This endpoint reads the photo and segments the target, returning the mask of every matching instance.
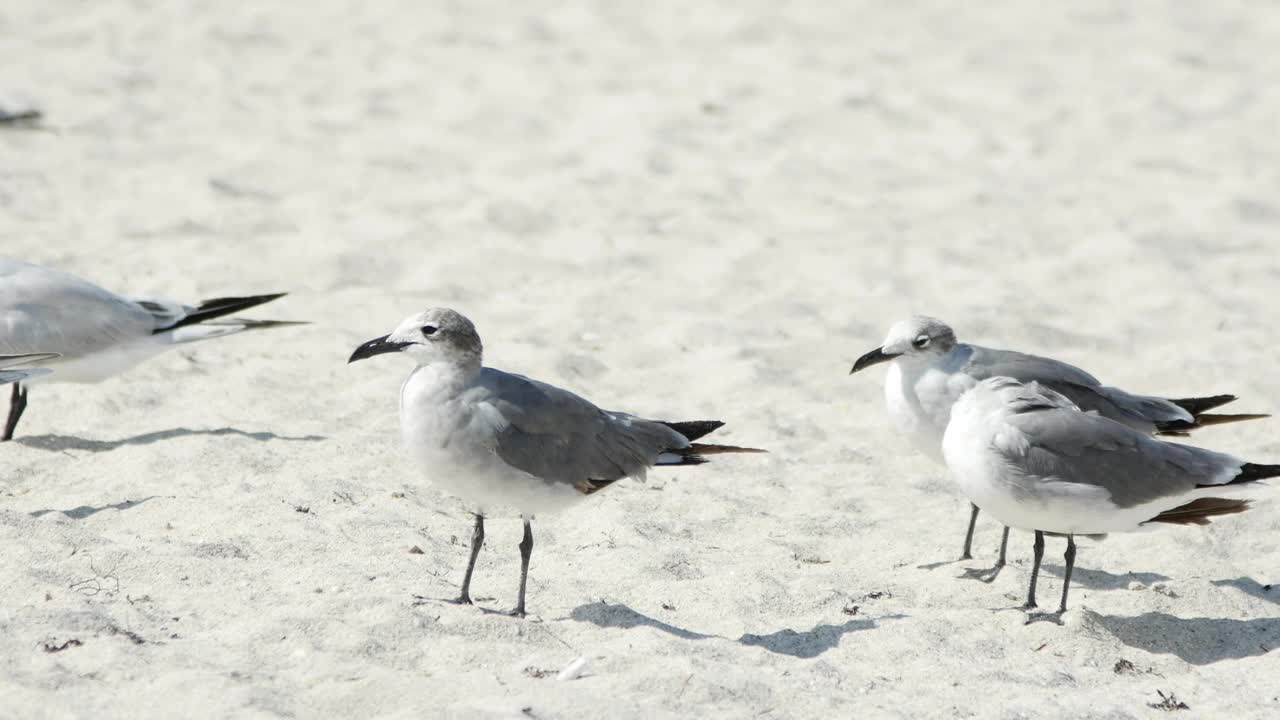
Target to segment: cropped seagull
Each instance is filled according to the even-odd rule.
[[[856,360],[850,374],[885,361],[892,361],[885,380],[885,396],[888,413],[920,452],[942,463],[941,443],[954,404],[961,395],[984,379],[1002,375],[1026,382],[1035,381],[1069,398],[1075,404],[1147,434],[1183,435],[1204,426],[1269,417],[1263,414],[1208,414],[1207,411],[1237,399],[1233,395],[1172,399],[1131,394],[1118,388],[1106,386],[1085,371],[1061,361],[1012,351],[992,349],[958,342],[953,329],[940,320],[924,316],[914,316],[891,327],[883,344]],[[990,582],[1005,564],[1008,532],[1005,527],[996,566],[975,575]],[[971,559],[971,545],[979,508],[975,503],[971,509],[961,560]]]
[[[19,368],[15,366],[56,359],[59,355],[55,353],[29,353],[14,355],[0,355],[0,385],[15,383],[30,377],[48,374],[50,370],[43,368]]]
[[[521,513],[524,527],[518,600],[512,615],[524,617],[526,581],[533,542],[530,520],[536,515],[564,509],[626,477],[642,478],[651,466],[701,465],[712,454],[764,452],[756,449],[693,442],[724,425],[717,421],[672,422],[652,421],[623,413],[603,410],[568,390],[482,365],[482,342],[472,322],[455,310],[438,308],[408,317],[390,334],[364,343],[352,353],[349,363],[392,351],[407,354],[417,365],[400,388],[400,420],[402,438],[410,454],[436,486],[468,503],[476,512],[469,559],[457,603],[472,604],[469,589],[478,554],[484,540],[484,518],[494,507],[514,507]]]
[[[205,300],[193,307],[170,300],[151,298],[132,299],[118,295],[73,275],[22,261],[0,259],[0,353],[57,353],[38,365],[55,370],[52,374],[27,378],[14,385],[8,418],[0,440],[10,440],[27,404],[28,386],[43,382],[95,383],[115,375],[152,356],[174,346],[248,330],[300,323],[229,318],[224,316],[280,298],[284,293]]]
[[[1065,612],[1075,553],[1074,535],[1137,531],[1150,523],[1206,525],[1212,517],[1243,512],[1251,501],[1217,496],[1263,479],[1280,476],[1280,465],[1252,464],[1222,453],[1154,439],[1147,433],[1092,411],[1085,412],[1068,398],[1037,382],[1025,383],[1006,377],[994,377],[978,383],[955,403],[942,445],[946,463],[968,499],[1006,525],[1035,531],[1034,557],[1026,609],[1036,608],[1036,582],[1044,548],[1044,533],[1067,535],[1062,601],[1055,617]]]

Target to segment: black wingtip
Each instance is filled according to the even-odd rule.
[[[197,324],[255,307],[276,300],[289,294],[282,292],[252,296],[214,298],[202,301],[198,307],[189,314],[173,324],[166,327],[155,330],[156,334],[173,330],[180,327]],[[255,321],[261,323],[271,322],[282,323],[286,321]]]
[[[704,420],[702,421],[690,421],[672,422],[660,421],[660,423],[674,430],[691,442],[701,438],[724,426],[724,422],[716,420]]]
[[[1280,465],[1274,464],[1263,464],[1247,463],[1241,467],[1240,474],[1228,484],[1233,484],[1257,481],[1275,477],[1280,477]]]
[[[1196,488],[1210,488],[1249,483],[1276,477],[1280,477],[1280,465],[1272,464],[1266,464],[1244,463],[1235,477],[1226,483],[1216,484],[1197,484]]]
[[[262,304],[287,296],[289,292],[280,292],[251,296],[240,296],[216,298],[202,300],[197,309],[201,310],[229,304],[236,304],[242,309],[256,305]]]
[[[1168,400],[1194,416],[1238,400],[1237,396],[1229,394],[1223,394],[1214,396],[1172,399]]]

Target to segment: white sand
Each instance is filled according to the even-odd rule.
[[[0,251],[83,274],[113,289],[190,298],[288,289],[293,295],[255,314],[316,323],[174,351],[104,385],[36,387],[18,441],[0,449],[0,717],[648,717],[981,716],[1159,717],[1157,691],[1175,694],[1197,718],[1280,714],[1280,587],[1280,496],[1208,528],[1169,528],[1082,547],[1067,627],[1021,622],[1030,537],[1015,534],[1011,567],[991,586],[956,577],[991,560],[998,531],[983,522],[974,563],[954,565],[966,508],[941,471],[881,425],[881,369],[847,378],[848,365],[908,311],[936,313],[973,341],[1059,355],[1125,387],[1167,394],[1237,392],[1237,411],[1280,411],[1276,295],[1280,282],[1280,12],[1261,3],[1077,3],[1058,11],[1027,3],[708,3],[616,4],[461,2],[58,3],[9,0],[0,11],[0,105],[38,105],[57,132],[0,130]],[[609,407],[673,419],[726,419],[719,441],[767,446],[773,453],[617,484],[574,512],[537,523],[527,622],[436,601],[457,593],[470,525],[460,506],[422,482],[396,445],[395,391],[409,367],[398,357],[345,366],[350,349],[429,305],[454,305],[477,321],[493,365],[561,383]],[[493,610],[515,602],[519,522],[493,519],[473,590]],[[1275,420],[1205,431],[1198,442],[1259,461],[1280,461]],[[1056,602],[1062,541],[1050,541],[1042,601]],[[554,676],[580,656],[588,662],[574,681]]]

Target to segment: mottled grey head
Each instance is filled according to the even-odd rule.
[[[917,315],[895,324],[891,327],[881,347],[875,349],[865,354],[856,361],[852,369],[851,373],[879,363],[900,358],[908,360],[929,360],[947,353],[956,345],[956,338],[953,330],[943,322],[932,317]]]
[[[483,347],[478,333],[470,320],[457,311],[446,308],[434,308],[408,317],[390,334],[364,343],[355,350],[348,361],[352,362],[388,352],[401,352],[412,356],[420,366],[441,362],[452,364],[478,366],[482,359]]]

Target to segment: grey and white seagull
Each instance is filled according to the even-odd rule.
[[[889,361],[884,388],[887,409],[893,421],[919,451],[939,462],[943,462],[941,444],[954,404],[964,393],[986,378],[1004,376],[1025,382],[1034,381],[1065,396],[1082,409],[1092,411],[1146,434],[1182,436],[1204,426],[1269,417],[1264,414],[1213,414],[1206,412],[1237,399],[1233,394],[1177,399],[1138,395],[1103,384],[1092,375],[1072,365],[1049,358],[958,342],[952,327],[934,318],[918,315],[892,325],[882,345],[858,358],[850,373]],[[1005,564],[1008,538],[1007,526],[1002,535],[999,556],[993,568],[970,574],[990,582]],[[961,559],[971,559],[971,544],[980,506],[972,503]]]
[[[1033,565],[1025,608],[1036,608],[1036,584],[1046,533],[1066,535],[1067,543],[1061,603],[1055,617],[1065,612],[1076,550],[1074,536],[1136,531],[1154,523],[1204,525],[1213,517],[1244,512],[1251,501],[1226,496],[1265,479],[1280,476],[1280,465],[1255,464],[1221,453],[1152,438],[1149,434],[1091,411],[1085,412],[1067,397],[1037,382],[1024,383],[1008,377],[993,377],[974,385],[954,406],[942,445],[946,463],[967,498],[1006,525],[1035,532]]]
[[[193,306],[162,298],[131,298],[118,295],[80,278],[67,273],[16,260],[0,259],[0,354],[51,353],[55,356],[36,364],[55,371],[51,374],[27,377],[14,384],[9,413],[0,440],[10,440],[28,402],[28,386],[40,383],[96,383],[118,374],[140,362],[177,345],[223,336],[247,330],[302,323],[231,318],[225,316],[283,297],[283,293],[205,300]]]
[[[407,355],[416,364],[400,390],[401,437],[411,456],[435,486],[463,500],[476,514],[469,559],[457,603],[471,604],[470,586],[476,561],[484,539],[484,519],[491,509],[513,507],[521,513],[524,527],[518,600],[512,614],[524,617],[527,576],[533,544],[531,520],[535,515],[563,510],[627,477],[643,478],[649,467],[698,465],[714,454],[764,452],[757,449],[695,442],[723,425],[720,421],[663,422],[602,409],[572,392],[522,376],[482,365],[482,342],[471,320],[452,309],[436,308],[406,318],[393,332],[360,345],[351,355],[350,362],[392,352]]]

